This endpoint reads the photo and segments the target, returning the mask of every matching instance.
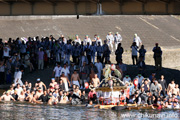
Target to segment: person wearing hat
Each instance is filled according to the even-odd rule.
[[[131,81],[131,79],[127,73],[123,79],[124,84],[126,81],[129,82]]]
[[[156,43],[155,46],[152,51],[154,52],[153,58],[154,58],[156,70],[160,69],[159,68],[159,66],[161,70],[162,68],[162,51],[160,47],[159,48],[158,43]]]
[[[99,42],[100,42],[101,47],[103,44],[102,43],[102,39],[101,41],[100,36],[97,36],[96,43],[97,47]]]
[[[144,78],[140,72],[136,77],[138,79],[138,83],[139,87],[139,89],[142,84]]]
[[[114,36],[115,49],[117,49],[118,45],[118,44],[122,42],[122,38],[120,34],[117,32],[116,33]]]
[[[43,90],[43,86],[45,90],[47,89],[46,85],[39,79],[41,78],[38,78],[36,83],[35,86],[36,87],[37,87]]]
[[[84,41],[83,41],[85,46],[86,44],[87,46],[88,41],[91,46],[92,42],[90,38],[89,39],[88,35],[86,35]]]
[[[142,42],[139,36],[135,33],[134,35],[133,42],[136,42],[136,44],[139,48],[142,44]]]
[[[57,85],[57,81],[56,83],[55,78],[51,78],[51,83],[48,85],[54,87]]]
[[[77,43],[81,44],[81,40],[78,35],[75,35],[75,40],[74,38],[75,45]]]
[[[107,43],[109,47],[111,47],[112,52],[113,52],[113,48],[114,38],[112,34],[112,32],[108,32],[110,33],[106,36]]]

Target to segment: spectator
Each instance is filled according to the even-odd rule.
[[[40,48],[38,52],[38,67],[39,71],[41,68],[43,71],[44,67],[44,53],[43,48]]]
[[[122,53],[123,55],[124,50],[121,46],[121,42],[120,44],[119,42],[117,50],[115,52],[117,65],[119,63],[122,58]]]
[[[158,45],[158,43],[154,44],[156,45],[153,49],[154,54],[153,58],[154,57],[155,64],[156,70],[161,69],[162,69],[162,53],[161,49]]]
[[[136,61],[136,65],[137,63],[137,56],[138,50],[138,46],[136,46],[136,42],[134,42],[131,47],[132,51],[132,57],[133,65],[135,65],[135,59]]]
[[[142,45],[139,51],[139,58],[142,57],[143,59],[144,62],[145,60],[146,49],[144,49],[144,45]]]

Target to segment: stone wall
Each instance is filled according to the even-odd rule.
[[[96,14],[97,10],[97,3],[94,1],[89,0],[91,1],[77,2],[72,2],[65,1],[53,3],[45,1],[39,2],[38,1],[33,3],[27,2],[18,1],[9,3],[6,3],[0,2],[0,15],[50,15],[74,15],[78,14],[83,15],[89,15]],[[155,0],[152,0],[145,3],[140,2],[136,1],[127,1],[122,3],[110,1],[102,1],[102,9],[104,14],[110,15],[131,14],[180,14],[180,2],[176,1],[172,1],[168,3]]]

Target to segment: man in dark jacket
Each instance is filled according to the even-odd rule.
[[[167,84],[165,78],[164,80],[164,75],[161,75],[161,79],[158,81],[161,85],[162,87],[162,91],[161,92],[163,95],[164,97],[166,94]]]

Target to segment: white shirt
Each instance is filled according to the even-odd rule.
[[[133,42],[136,42],[136,44],[139,48],[140,43],[142,43],[142,42],[139,36],[135,37],[134,36]]]
[[[23,84],[21,80],[22,76],[22,72],[20,71],[18,71],[15,76],[14,82],[16,86],[19,82],[20,86],[24,85]],[[18,80],[18,81],[17,82],[17,80]]]
[[[18,92],[17,93],[19,96],[22,90],[23,90],[22,87],[19,87],[19,89],[17,88],[14,90]]]
[[[97,46],[99,41],[101,46],[102,46],[102,40],[101,39],[97,39],[96,42],[96,44]]]
[[[74,41],[76,45],[77,41],[80,45],[81,43],[81,41],[79,37],[78,39],[75,39]]]
[[[4,47],[3,54],[5,57],[9,57],[9,53],[10,49],[9,47]]]
[[[110,36],[109,33],[106,37],[106,39],[108,42],[106,43],[111,44],[112,44],[112,43],[114,40],[114,38],[112,34]]]
[[[92,42],[90,38],[85,39],[87,38],[85,38],[83,42],[84,42],[84,45],[87,45],[88,41],[91,46]]]
[[[137,46],[132,46],[132,55],[137,56],[138,52],[138,50]]]
[[[122,38],[120,34],[115,34],[114,39],[116,43],[119,42],[123,41],[122,40]]]
[[[124,84],[126,81],[130,82],[131,80],[131,78],[130,77],[126,78],[128,77],[124,77],[123,80]]]
[[[66,68],[63,67],[61,70],[60,75],[61,75],[63,71],[65,75],[67,78],[69,73],[70,74],[69,70],[66,66]]]
[[[55,77],[60,77],[61,69],[63,68],[56,66],[53,71],[55,72]]]

